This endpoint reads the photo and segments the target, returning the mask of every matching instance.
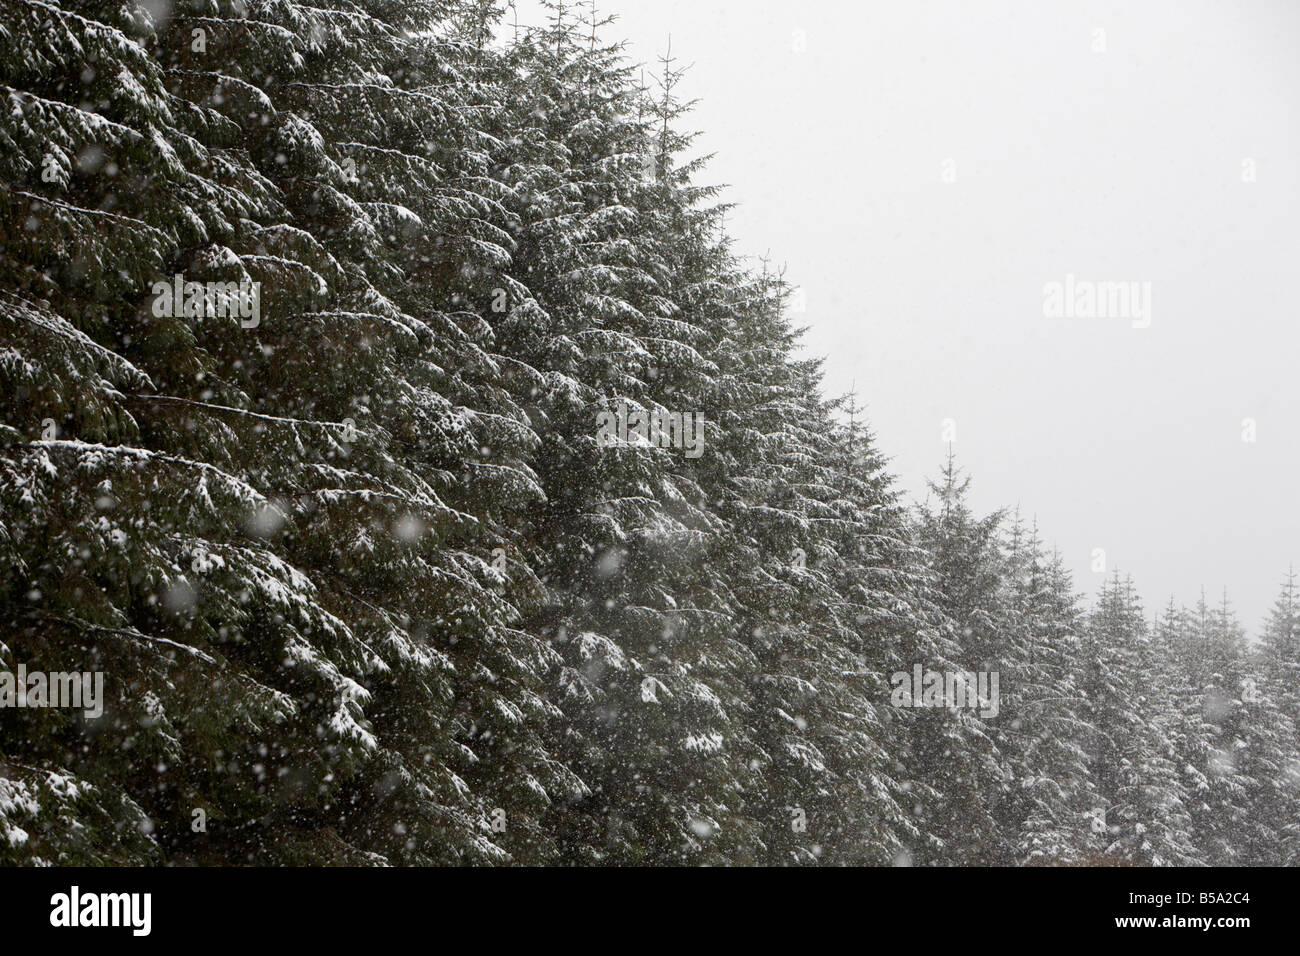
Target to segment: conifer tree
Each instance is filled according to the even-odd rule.
[[[403,34],[433,10],[420,4],[387,11],[391,22],[354,10],[279,5],[177,6],[156,23],[146,11],[95,10],[107,23],[20,1],[7,24],[24,53],[8,63],[7,80],[36,118],[25,174],[34,183],[41,134],[48,137],[46,193],[67,187],[68,195],[11,207],[7,223],[27,225],[38,243],[6,243],[6,277],[24,298],[13,310],[23,340],[70,353],[57,364],[20,362],[29,428],[43,420],[75,431],[76,441],[24,441],[11,446],[5,493],[32,502],[20,541],[57,551],[17,556],[33,572],[21,598],[24,640],[8,649],[29,658],[78,635],[120,693],[90,756],[67,755],[35,733],[26,749],[80,764],[93,785],[121,787],[120,800],[141,818],[137,829],[168,854],[249,862],[507,860],[492,821],[509,819],[524,844],[550,788],[569,793],[582,785],[540,745],[539,728],[555,712],[537,691],[552,652],[522,631],[502,584],[521,602],[539,587],[526,573],[507,583],[487,560],[498,522],[541,492],[521,458],[536,442],[521,411],[508,403],[481,343],[482,320],[459,308],[456,276],[505,257],[505,249],[475,235],[474,210],[490,205],[459,182],[474,177],[473,139],[452,98],[402,87],[427,80],[405,64],[429,62],[428,41]],[[185,282],[240,281],[261,286],[260,314],[244,322],[192,300],[150,310],[145,292],[177,273]],[[413,208],[373,198],[357,169],[383,176],[370,146],[418,177]],[[78,117],[102,71],[141,79],[128,97],[103,95],[107,120]],[[57,374],[89,390],[82,422],[59,404]],[[64,161],[96,129],[107,131],[76,179]],[[59,311],[96,319],[86,330],[59,327]],[[86,565],[81,585],[58,553]],[[193,809],[212,821],[204,832],[190,829]],[[69,262],[64,272],[38,271],[44,260]],[[445,281],[411,283],[422,267]],[[54,515],[43,502],[72,501]]]
[[[932,499],[917,511],[919,539],[928,554],[941,609],[956,630],[953,663],[946,666],[959,671],[1011,673],[1011,665],[1022,658],[1023,630],[1010,627],[1004,597],[1005,562],[996,537],[1003,515],[1001,511],[979,519],[965,501],[971,479],[960,472],[951,448],[940,481],[929,484]],[[959,725],[957,739],[946,741],[934,732],[949,716],[932,711],[922,723],[916,745],[918,762],[924,778],[933,780],[937,796],[930,823],[943,846],[939,859],[945,863],[1010,863],[1013,851],[997,816],[1011,789],[1014,771],[1004,752],[1006,732],[1000,723],[986,722],[970,710],[953,714]]]
[[[1014,829],[1009,834],[1021,863],[1043,859],[1065,864],[1080,862],[1091,842],[1098,798],[1088,769],[1086,743],[1094,732],[1087,719],[1086,701],[1078,684],[1082,649],[1082,618],[1069,574],[1058,552],[1049,556],[1043,551],[1036,524],[1027,532],[1013,526],[1009,548],[1009,608],[1026,632],[1022,658],[1012,664],[1009,682],[1014,691],[1004,705],[1004,719],[1009,726],[1005,747],[1011,752],[1016,777],[1007,809],[1014,811],[1003,820]]]
[[[1300,596],[1297,592],[1295,572],[1290,568],[1261,635],[1261,652],[1263,672],[1263,687],[1253,689],[1272,699],[1294,732],[1283,741],[1282,763],[1277,781],[1280,786],[1273,820],[1277,829],[1278,845],[1272,858],[1279,865],[1296,865],[1300,860]]]
[[[1080,685],[1089,702],[1087,714],[1092,730],[1089,746],[1089,765],[1101,803],[1096,812],[1099,849],[1109,856],[1145,865],[1186,865],[1198,862],[1197,850],[1191,843],[1187,794],[1182,788],[1176,764],[1177,754],[1164,724],[1160,719],[1163,690],[1144,615],[1130,578],[1121,581],[1117,573],[1103,586],[1088,622]]]

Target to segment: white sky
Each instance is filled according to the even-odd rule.
[[[693,118],[699,153],[717,152],[706,178],[731,185],[727,198],[740,204],[728,221],[740,251],[771,256],[806,295],[807,350],[826,359],[827,392],[856,391],[904,489],[917,495],[944,460],[941,421],[955,419],[959,462],[973,475],[972,501],[979,510],[1018,505],[1064,553],[1080,589],[1092,595],[1101,577],[1090,570],[1094,548],[1105,548],[1107,567],[1133,574],[1150,612],[1173,596],[1191,605],[1203,585],[1215,601],[1225,585],[1248,631],[1257,630],[1290,563],[1300,564],[1300,442],[1296,281],[1300,274],[1300,129],[1300,4],[1292,0],[1148,0],[1124,3],[1078,0],[602,0],[619,17],[606,36],[629,39],[629,56],[652,64],[671,33],[673,53],[692,67],[680,89],[700,101]],[[1045,319],[1042,287],[1069,274],[1079,279],[1151,282],[1151,327],[1135,328],[1125,319]],[[521,22],[540,22],[531,0],[521,0]],[[1241,440],[1246,417],[1256,420],[1257,441]],[[1256,182],[1242,182],[1245,160],[1253,160]]]

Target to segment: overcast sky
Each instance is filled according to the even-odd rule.
[[[741,252],[770,255],[805,292],[806,349],[825,358],[829,393],[856,388],[901,485],[916,496],[945,459],[944,420],[955,426],[957,459],[973,476],[972,501],[981,510],[1017,505],[1065,555],[1081,591],[1095,593],[1094,549],[1104,549],[1107,569],[1132,574],[1150,612],[1171,597],[1192,605],[1203,586],[1215,601],[1225,586],[1248,630],[1257,631],[1291,562],[1300,563],[1300,384],[1296,294],[1300,276],[1300,129],[1300,4],[1292,0],[1144,0],[1137,2],[962,0],[604,0],[633,58],[653,63],[671,33],[673,54],[692,66],[681,89],[701,100],[694,115],[700,152],[717,152],[707,178],[731,185],[727,198],[740,204],[728,222]],[[1150,316],[1053,318],[1045,315],[1045,284],[1078,281],[1150,283]],[[520,20],[537,22],[525,0]]]

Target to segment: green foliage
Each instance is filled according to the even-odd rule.
[[[0,862],[14,864],[931,864],[1081,862],[1097,852],[1152,862],[1296,862],[1297,608],[1288,589],[1254,660],[1229,615],[1170,618],[1152,639],[1128,586],[1109,585],[1085,622],[1062,562],[1020,525],[972,515],[951,459],[937,506],[909,514],[852,400],[826,401],[818,364],[799,358],[783,275],[733,253],[716,188],[701,184],[671,56],[648,89],[590,6],[551,5],[547,24],[512,32],[485,0],[300,4],[291,0],[0,0],[0,173],[0,621],[0,669],[104,674],[103,710],[0,707]],[[1001,714],[892,706],[891,676],[918,666],[1002,673]],[[621,410],[698,419],[700,441],[602,441],[598,416]],[[258,293],[219,308],[210,284]]]

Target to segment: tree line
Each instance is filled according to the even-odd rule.
[[[0,706],[0,862],[15,864],[1081,864],[1295,864],[1300,857],[1300,609],[1289,577],[1258,647],[1248,644],[1228,604],[1144,612],[1131,582],[1117,577],[1085,608],[1061,560],[1019,516],[973,514],[951,457],[925,504],[908,506],[852,399],[824,396],[819,362],[800,358],[782,273],[733,249],[717,187],[703,184],[671,58],[644,77],[592,4],[550,3],[547,23],[520,27],[484,0],[174,0],[0,0],[0,171],[0,670],[103,674],[103,714],[40,706]],[[999,673],[999,712],[892,703],[891,676],[915,669]],[[684,421],[700,428],[688,448],[671,436]]]

